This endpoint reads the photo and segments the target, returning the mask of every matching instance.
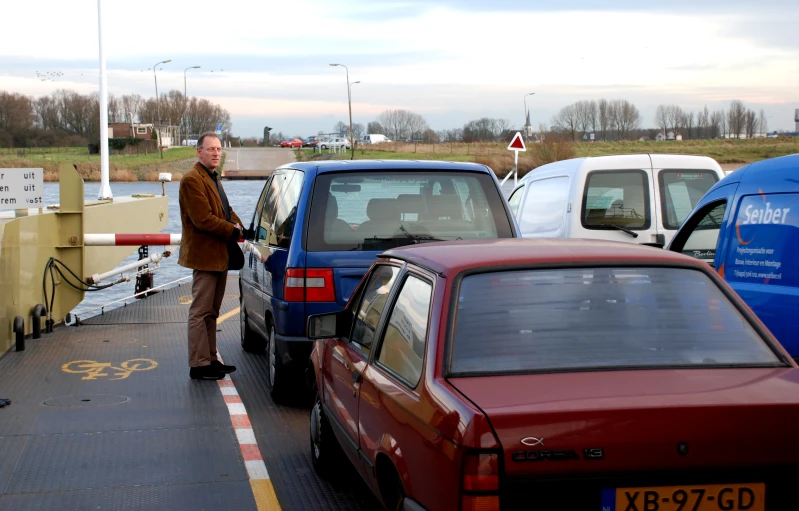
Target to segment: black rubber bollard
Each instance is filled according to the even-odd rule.
[[[24,323],[24,319],[20,316],[15,316],[13,324],[13,331],[16,335],[16,351],[25,351],[25,340]]]
[[[41,336],[41,319],[45,312],[45,308],[43,304],[36,304],[33,309],[33,316],[32,335],[33,339],[39,339]]]

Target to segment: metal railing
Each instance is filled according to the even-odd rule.
[[[123,302],[126,307],[127,303],[127,300],[137,298],[143,295],[151,294],[155,290],[160,289],[173,284],[192,278],[193,276],[189,275],[161,285],[153,287],[141,292],[122,298],[116,300],[81,312],[81,314],[71,314],[78,323],[80,317],[85,315],[94,311],[100,310],[102,315],[104,313],[104,309],[109,306]]]

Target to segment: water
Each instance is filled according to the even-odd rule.
[[[252,218],[255,207],[265,181],[241,180],[243,181],[222,181],[232,208],[247,226]],[[84,318],[101,313],[100,309],[83,315],[86,311],[135,294],[135,278],[130,281],[119,284],[102,291],[86,293],[85,298],[72,312]],[[157,286],[191,275],[192,271],[177,264],[178,249],[168,258],[162,259],[160,268],[155,273],[153,285]],[[168,211],[168,226],[161,232],[181,234],[178,193],[180,183],[172,182],[165,185],[169,204]],[[136,183],[111,183],[111,190],[115,197],[127,196],[138,193],[162,194],[161,182],[138,182]],[[45,183],[44,198],[47,205],[59,203],[59,183]],[[97,200],[100,183],[85,183],[85,200]],[[138,252],[135,252],[119,264],[119,266],[138,261]],[[105,307],[106,311],[124,305],[124,301]],[[161,251],[165,247],[155,246],[153,251]],[[137,299],[128,299],[127,303],[134,303]],[[236,270],[229,274],[238,274]]]

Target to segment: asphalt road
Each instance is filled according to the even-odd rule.
[[[293,150],[281,148],[233,148],[225,150],[226,155],[224,167],[227,170],[256,171],[272,171],[278,166],[296,161]]]

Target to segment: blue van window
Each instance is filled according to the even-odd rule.
[[[381,250],[423,241],[469,239],[512,238],[511,224],[500,193],[490,175],[481,173],[430,171],[394,172],[323,173],[318,176],[314,185],[307,244],[307,251],[361,250],[368,251]]]
[[[694,170],[663,170],[658,174],[663,225],[665,229],[678,229],[682,223],[707,192],[718,180],[718,176],[713,172]]]
[[[297,208],[302,187],[304,172],[295,170],[292,170],[287,173],[281,189],[281,196],[279,200],[275,216],[274,229],[275,234],[274,238],[278,247],[287,248],[289,247],[294,229],[297,212]]]
[[[281,173],[273,176],[269,183],[263,210],[261,211],[256,240],[261,242],[265,242],[269,239],[270,235],[273,231],[273,226],[280,190],[280,186],[285,176]]]
[[[734,235],[730,237],[730,247],[727,251],[725,265],[725,279],[731,282],[792,286],[799,282],[799,265],[795,264],[796,255],[799,251],[799,193],[786,193],[784,194],[752,195],[743,197],[739,204],[735,221]]]
[[[581,220],[584,228],[591,229],[609,229],[611,225],[621,226],[631,229],[648,229],[650,225],[650,214],[648,174],[641,170],[617,170],[607,171],[603,170],[590,172],[587,177],[583,199]]]
[[[726,199],[722,202],[709,205],[710,209],[705,208],[705,212],[697,225],[684,243],[681,253],[688,255],[701,260],[713,266],[716,254],[721,227],[727,205]]]

